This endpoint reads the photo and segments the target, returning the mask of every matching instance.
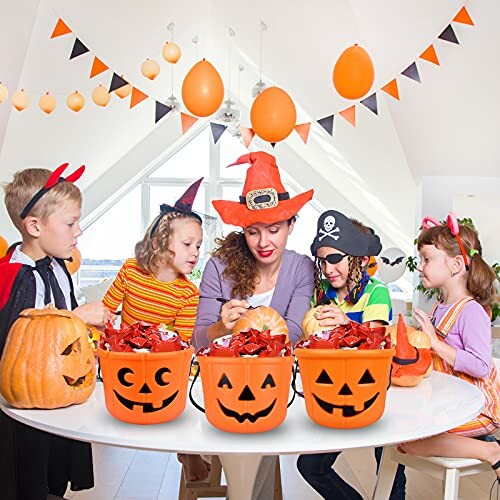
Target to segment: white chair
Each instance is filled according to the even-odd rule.
[[[396,448],[391,448],[391,459],[396,462],[430,475],[443,481],[443,500],[456,500],[458,497],[459,481],[460,477],[476,474],[492,470],[489,464],[473,459],[437,457],[423,457],[399,453]],[[493,358],[498,370],[500,370],[500,358]]]

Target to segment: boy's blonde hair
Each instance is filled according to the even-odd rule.
[[[175,256],[174,252],[169,249],[173,236],[174,229],[173,225],[176,220],[190,221],[194,221],[202,225],[200,221],[191,215],[174,211],[164,215],[160,215],[152,221],[145,234],[142,240],[137,243],[135,247],[135,257],[140,268],[146,272],[153,273],[157,271],[162,262],[171,263]],[[153,230],[158,221],[159,216],[161,219],[155,230]]]
[[[5,197],[5,204],[10,217],[15,227],[24,235],[25,233],[20,215],[25,207],[31,199],[46,183],[52,173],[50,170],[41,168],[29,168],[15,173],[12,181],[4,185]],[[45,193],[37,202],[30,211],[29,215],[39,218],[44,221],[63,203],[67,201],[72,201],[78,203],[81,207],[82,199],[82,195],[80,190],[76,185],[71,182],[59,182]]]

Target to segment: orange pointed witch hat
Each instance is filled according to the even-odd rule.
[[[213,200],[212,204],[225,223],[237,226],[244,227],[260,222],[269,224],[283,220],[287,220],[296,215],[305,203],[311,200],[313,193],[312,189],[291,198],[289,194],[285,189],[281,180],[275,157],[265,152],[254,152],[242,156],[234,163],[228,166],[250,163],[246,176],[242,194],[239,201]]]

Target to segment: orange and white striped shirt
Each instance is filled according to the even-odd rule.
[[[194,326],[199,298],[199,292],[197,288],[186,276],[181,274],[174,280],[170,282],[162,282],[157,280],[153,274],[144,271],[139,268],[136,259],[127,259],[102,301],[108,308],[114,312],[122,302],[122,322],[127,325],[142,321],[153,324],[163,323],[170,326],[186,340],[190,341]]]

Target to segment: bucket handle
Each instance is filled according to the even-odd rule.
[[[191,403],[201,412],[205,413],[205,409],[196,402],[192,394],[193,387],[200,373],[200,365],[196,361],[197,370],[191,383],[189,393],[189,398]],[[296,360],[293,367],[292,381],[293,395],[291,399],[287,405],[287,408],[291,406],[295,398],[295,394],[299,394],[303,398],[303,393],[298,393],[295,386],[296,375],[298,370],[298,365]],[[195,358],[192,358],[190,370],[195,363]]]
[[[304,398],[304,396],[303,392],[298,391],[296,387],[296,377],[298,370],[298,361],[295,361],[294,366],[293,376],[292,381],[292,387],[294,394],[294,396],[297,395],[300,397]]]
[[[193,397],[192,392],[194,384],[196,381],[200,373],[200,366],[195,357],[194,356],[191,362],[190,369],[190,371],[196,362],[197,370],[191,383],[189,393],[189,398],[191,403],[200,411],[204,413],[205,413],[205,409],[196,402]]]

